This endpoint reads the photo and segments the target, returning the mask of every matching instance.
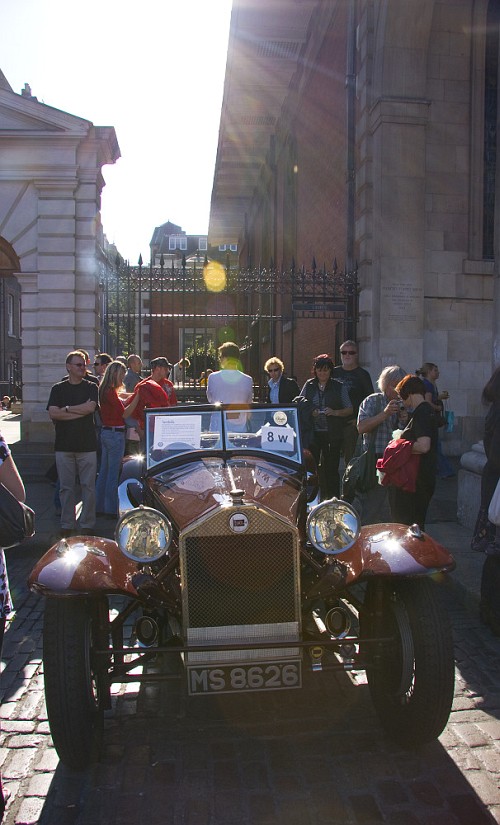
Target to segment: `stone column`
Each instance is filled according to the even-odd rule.
[[[373,343],[378,368],[391,363],[399,363],[409,370],[415,369],[422,358],[424,282],[425,260],[425,129],[428,113],[428,102],[424,100],[401,98],[380,98],[371,110],[371,125],[373,156],[373,179],[378,184],[374,186],[372,255],[373,265]]]
[[[66,353],[75,346],[75,195],[76,179],[35,180],[38,193],[38,272],[28,275],[21,273],[19,277],[23,292],[22,302],[23,348],[23,393],[27,403],[23,407],[22,434],[25,439],[32,441],[49,441],[53,439],[53,425],[49,420],[45,409],[51,385],[64,375]]]
[[[459,523],[472,530],[475,525],[480,503],[481,476],[486,460],[482,441],[473,445],[470,450],[461,456],[461,466],[458,477],[457,510],[457,516]]]

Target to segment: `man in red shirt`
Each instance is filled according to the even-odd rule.
[[[125,410],[125,417],[132,415],[138,422],[142,439],[144,432],[144,412],[145,408],[166,407],[177,405],[177,399],[173,384],[168,378],[171,369],[171,365],[166,357],[160,356],[150,361],[151,375],[137,384]]]

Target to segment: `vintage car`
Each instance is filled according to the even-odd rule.
[[[119,515],[114,540],[84,536],[62,539],[41,558],[30,575],[30,588],[46,596],[43,658],[47,710],[53,741],[62,762],[78,770],[91,762],[102,726],[104,710],[111,707],[111,683],[134,682],[175,674],[184,681],[189,697],[295,689],[332,668],[365,672],[372,699],[384,728],[401,744],[411,747],[438,737],[447,723],[453,695],[454,665],[451,631],[437,581],[455,566],[451,554],[416,526],[385,523],[361,528],[355,509],[338,498],[317,503],[317,472],[312,456],[302,447],[298,407],[255,404],[249,407],[187,404],[173,408],[147,410],[145,455],[126,462],[119,490]]]

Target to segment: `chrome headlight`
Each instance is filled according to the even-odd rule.
[[[359,536],[360,528],[359,518],[355,510],[344,501],[334,498],[324,501],[311,510],[307,520],[307,530],[309,538],[314,547],[326,555],[334,555],[348,550],[355,542]]]
[[[150,563],[159,559],[168,551],[172,538],[172,529],[169,521],[162,513],[155,509],[141,506],[124,514],[118,522],[115,531],[115,539],[122,553],[132,560],[138,563]]]

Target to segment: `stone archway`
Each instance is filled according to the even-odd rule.
[[[0,236],[0,277],[3,277],[7,274],[12,275],[12,274],[20,271],[20,263],[17,255],[10,243]]]

